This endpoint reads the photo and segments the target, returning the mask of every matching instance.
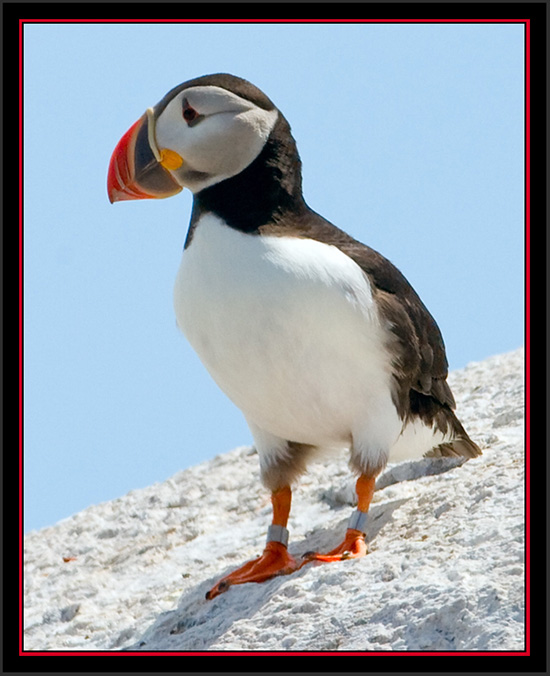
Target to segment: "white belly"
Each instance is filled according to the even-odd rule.
[[[178,324],[218,385],[256,426],[282,439],[321,446],[348,445],[352,442],[387,452],[401,431],[401,424],[391,400],[389,358],[383,344],[384,332],[380,324],[369,283],[359,266],[336,248],[313,240],[243,234],[224,225],[216,216],[205,215],[196,227],[191,244],[184,252],[175,287],[174,303]]]

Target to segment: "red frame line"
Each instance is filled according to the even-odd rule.
[[[254,19],[98,19],[90,20],[68,19],[19,19],[19,335],[20,339],[19,356],[19,610],[19,656],[188,656],[290,656],[404,656],[530,656],[530,578],[529,573],[530,557],[530,320],[530,157],[530,19],[458,19],[454,20],[436,19],[308,19],[301,20],[273,19],[268,20]],[[184,651],[180,652],[82,651],[25,651],[23,647],[23,110],[23,30],[24,24],[41,24],[56,23],[79,24],[86,23],[109,24],[146,23],[166,24],[183,23],[236,23],[263,24],[284,23],[321,23],[344,24],[370,23],[375,24],[395,23],[420,24],[451,23],[455,24],[520,23],[525,24],[525,106],[525,278],[525,385],[526,389],[525,420],[525,455],[526,475],[525,492],[526,514],[526,608],[526,651],[474,651],[422,652],[418,651],[358,652],[354,651],[344,652],[268,652],[230,651],[226,652]]]

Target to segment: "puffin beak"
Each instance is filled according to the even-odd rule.
[[[146,113],[125,133],[117,145],[111,157],[108,173],[107,184],[108,195],[111,203],[119,201],[153,198],[165,198],[177,194],[183,187],[176,182],[169,170],[181,166],[183,159],[175,152],[168,150],[159,152],[154,135],[154,118],[152,109],[148,109]]]

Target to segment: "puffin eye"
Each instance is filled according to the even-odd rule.
[[[195,120],[198,115],[197,111],[190,107],[188,107],[183,110],[183,116],[185,120],[189,122]]]
[[[182,115],[184,119],[190,127],[193,122],[199,121],[202,117],[195,109],[190,106],[185,98],[182,103]]]

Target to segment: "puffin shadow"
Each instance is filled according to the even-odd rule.
[[[423,457],[425,458],[415,460],[402,462],[391,465],[380,475],[376,482],[376,490],[380,490],[394,484],[404,481],[412,481],[423,477],[436,475],[450,471],[462,465],[467,461],[467,457]]]
[[[380,491],[390,486],[403,482],[410,481],[447,472],[459,467],[468,460],[463,457],[424,457],[424,458],[408,461],[403,461],[388,465],[386,469],[376,480],[376,492]],[[339,485],[334,485],[320,490],[318,494],[319,499],[335,509],[345,506],[350,507],[355,507],[357,503],[357,498],[355,490],[355,479],[350,478]],[[369,514],[373,511],[374,506],[370,507]]]
[[[231,565],[214,577],[202,582],[182,595],[176,609],[161,614],[136,643],[121,649],[125,651],[209,651],[215,645],[219,637],[227,633],[240,620],[252,617],[279,592],[281,586],[291,579],[308,576],[313,567],[333,564],[310,563],[290,575],[278,576],[261,584],[253,583],[232,586],[228,591],[209,601],[205,599],[205,594],[219,579],[232,571],[237,566]],[[349,515],[346,509],[346,516],[331,527],[314,529],[302,540],[292,544],[289,551],[299,560],[308,550],[328,551],[340,542],[345,531]],[[392,519],[393,513],[408,500],[402,499],[371,506],[367,528],[367,541],[372,542],[377,535]]]
[[[349,509],[344,509],[345,517],[334,526],[329,528],[319,528],[309,532],[303,540],[295,543],[290,548],[292,555],[299,558],[309,551],[327,552],[331,550],[340,544],[347,527],[350,514]],[[378,534],[392,519],[393,513],[411,498],[404,498],[370,506],[368,516],[366,537],[367,543],[372,542]]]
[[[369,519],[367,525],[367,532],[366,534],[367,542],[371,542],[385,526],[391,522],[394,512],[407,502],[411,498],[403,498],[372,506],[369,510]]]
[[[236,565],[231,565],[214,577],[204,581],[183,594],[179,601],[177,609],[163,613],[157,619],[143,634],[140,639],[130,646],[124,647],[122,651],[156,651],[160,652],[177,651],[201,651],[216,650],[215,645],[219,637],[225,634],[240,620],[252,617],[275,595],[288,578],[307,575],[306,567],[287,576],[278,576],[260,584],[252,583],[232,586],[228,591],[211,600],[206,600],[205,595],[219,579],[232,571]]]

